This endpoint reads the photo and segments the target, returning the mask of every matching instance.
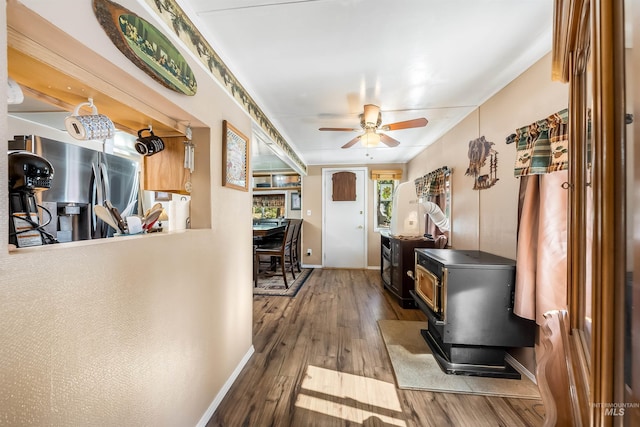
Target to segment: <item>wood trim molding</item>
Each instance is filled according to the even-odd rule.
[[[540,329],[540,339],[541,345],[538,349],[539,354],[537,368],[538,383],[542,400],[545,408],[545,427],[560,426],[582,426],[587,425],[586,411],[582,411],[580,405],[579,389],[580,379],[576,374],[578,361],[569,327],[569,320],[567,311],[556,310],[544,314],[544,321]]]
[[[624,19],[622,2],[597,2],[593,3],[591,17],[593,68],[593,121],[592,132],[594,168],[594,245],[592,313],[593,319],[591,357],[591,394],[592,402],[591,413],[593,426],[614,426],[614,417],[607,413],[606,404],[624,403],[624,336],[623,316],[626,250],[625,179],[625,103],[624,78]]]
[[[370,175],[372,180],[402,180],[402,169],[394,169],[392,170],[371,170]]]
[[[574,54],[578,51],[585,51],[584,47],[588,48],[588,39],[584,40],[585,30],[584,25],[589,22],[585,19],[589,12],[589,0],[556,0],[554,11],[553,41],[552,48],[552,79],[556,81],[566,82],[570,82],[570,77],[575,70],[572,64],[579,55]],[[584,44],[585,40],[587,42],[586,46]]]
[[[553,79],[569,82],[570,196],[570,217],[568,245],[569,320],[557,319],[556,334],[570,330],[571,339],[562,341],[572,414],[571,425],[613,426],[616,421],[609,412],[607,405],[624,402],[624,327],[623,318],[626,251],[625,172],[624,17],[622,2],[605,2],[582,0],[556,0],[552,68]],[[591,266],[586,263],[587,246],[586,194],[588,184],[592,186],[594,222]],[[592,277],[591,337],[587,346],[585,318],[586,278]],[[541,389],[550,388],[561,395],[568,390],[548,375],[539,378]],[[588,92],[590,88],[592,95],[591,136],[588,135]],[[551,329],[545,328],[543,342],[549,346]],[[592,176],[590,180],[587,153],[591,150]],[[587,87],[587,70],[592,74],[592,88]],[[586,69],[590,53],[592,57],[592,70]],[[541,360],[543,373],[548,361]]]

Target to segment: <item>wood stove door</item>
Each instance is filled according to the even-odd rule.
[[[416,271],[416,293],[439,318],[441,315],[441,303],[442,299],[440,281],[438,277],[422,266],[417,263],[415,267]]]

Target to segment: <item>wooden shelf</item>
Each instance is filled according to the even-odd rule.
[[[272,173],[257,173],[253,174],[253,187],[254,191],[291,190],[295,190],[299,191],[301,188],[301,178],[299,174],[292,172],[276,172]]]

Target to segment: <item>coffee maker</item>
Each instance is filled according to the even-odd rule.
[[[9,242],[17,247],[39,246],[44,244],[57,243],[55,238],[43,228],[51,221],[52,214],[37,203],[35,196],[37,192],[44,191],[50,188],[54,173],[53,165],[43,157],[24,151],[16,151],[8,153],[9,197]],[[50,216],[44,224],[39,215],[38,207]]]

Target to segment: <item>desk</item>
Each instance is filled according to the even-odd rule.
[[[253,236],[261,238],[270,236],[276,234],[280,232],[285,232],[286,224],[279,225],[273,224],[253,224]]]

